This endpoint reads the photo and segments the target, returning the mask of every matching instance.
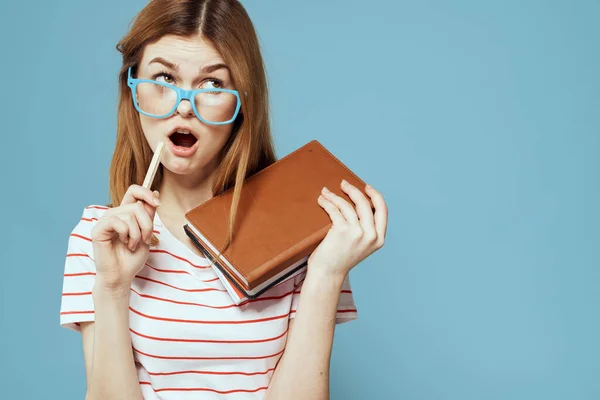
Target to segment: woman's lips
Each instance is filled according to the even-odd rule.
[[[169,139],[168,141],[170,150],[175,156],[184,157],[189,157],[193,155],[196,151],[198,147],[199,141],[197,141],[190,147],[177,146]]]

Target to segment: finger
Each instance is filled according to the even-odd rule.
[[[103,242],[112,241],[116,234],[123,243],[128,243],[128,226],[118,216],[102,217],[99,220],[92,230],[92,241]]]
[[[375,208],[374,221],[375,219],[375,227],[379,238],[384,239],[386,235],[388,216],[388,209],[384,199],[382,195],[375,189],[371,186],[367,184],[366,192],[371,198]]]
[[[347,222],[344,217],[336,206],[322,195],[318,196],[318,203],[329,215],[334,225],[339,225]]]
[[[147,212],[151,220],[153,221],[158,206],[145,203],[144,205]],[[159,193],[157,190],[153,191],[154,196],[157,202],[157,203],[154,204],[160,204]]]
[[[142,203],[148,215],[153,222],[155,214],[157,206],[158,205],[151,205],[144,201],[138,200],[137,203]],[[155,199],[159,202],[154,204],[160,204],[159,193],[156,189],[153,193],[155,198]]]
[[[135,215],[132,213],[116,216],[121,219],[125,223],[127,224],[128,228],[128,234],[129,238],[128,242],[128,247],[131,251],[135,251],[141,238],[141,233]]]
[[[153,226],[153,222],[148,213],[146,209],[147,205],[143,202],[139,201],[133,208],[133,212],[137,221],[141,234],[141,239],[147,244],[149,244],[152,236]]]
[[[359,224],[358,217],[353,206],[348,202],[344,199],[334,193],[330,191],[325,187],[322,192],[323,196],[337,207],[346,220],[348,222],[352,224]]]
[[[144,200],[139,200],[134,203],[122,205],[114,209],[113,214],[119,216],[124,216],[132,213],[136,213],[136,210],[142,209],[145,214],[149,217],[152,222],[153,221],[156,208],[148,204]]]
[[[121,203],[121,205],[136,203],[138,200],[142,200],[150,205],[155,207],[159,205],[160,203],[157,196],[149,189],[143,187],[139,185],[134,184],[129,187]]]
[[[153,221],[154,218],[154,213],[155,213],[158,206],[149,206],[150,210],[149,215]],[[154,203],[160,205],[160,195],[158,190],[154,190],[153,193],[157,202]]]
[[[346,181],[342,179],[341,188],[342,190],[347,193],[356,206],[356,210],[359,219],[366,233],[376,234],[374,226],[374,216],[370,201],[358,188]]]

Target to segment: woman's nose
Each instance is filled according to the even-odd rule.
[[[186,117],[194,116],[193,107],[192,109],[191,103],[190,101],[186,99],[182,99],[178,105],[176,110],[179,115]]]

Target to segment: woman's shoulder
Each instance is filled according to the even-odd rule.
[[[108,206],[96,204],[92,204],[84,207],[81,217],[86,219],[93,220],[89,222],[94,222],[102,216],[109,208]]]
[[[73,229],[74,233],[80,232],[85,233],[89,233],[91,229],[95,224],[109,208],[104,205],[95,204],[91,204],[84,207],[80,214],[80,219],[76,223]]]
[[[94,217],[98,217],[102,215],[105,211],[109,209],[109,207],[105,205],[93,204],[84,207],[83,212],[84,217],[86,215]]]
[[[92,205],[85,206],[78,216],[79,218],[72,226],[69,238],[68,253],[77,254],[86,254],[91,255],[93,251],[91,247],[92,239],[92,229],[109,207],[97,204],[90,204]]]

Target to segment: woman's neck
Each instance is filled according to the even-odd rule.
[[[161,215],[168,215],[171,217],[183,217],[184,214],[200,204],[203,203],[213,197],[212,187],[213,187],[213,171],[209,174],[205,173],[201,175],[193,177],[185,175],[177,175],[163,168],[163,173],[159,189],[159,196],[161,203],[160,207]]]

